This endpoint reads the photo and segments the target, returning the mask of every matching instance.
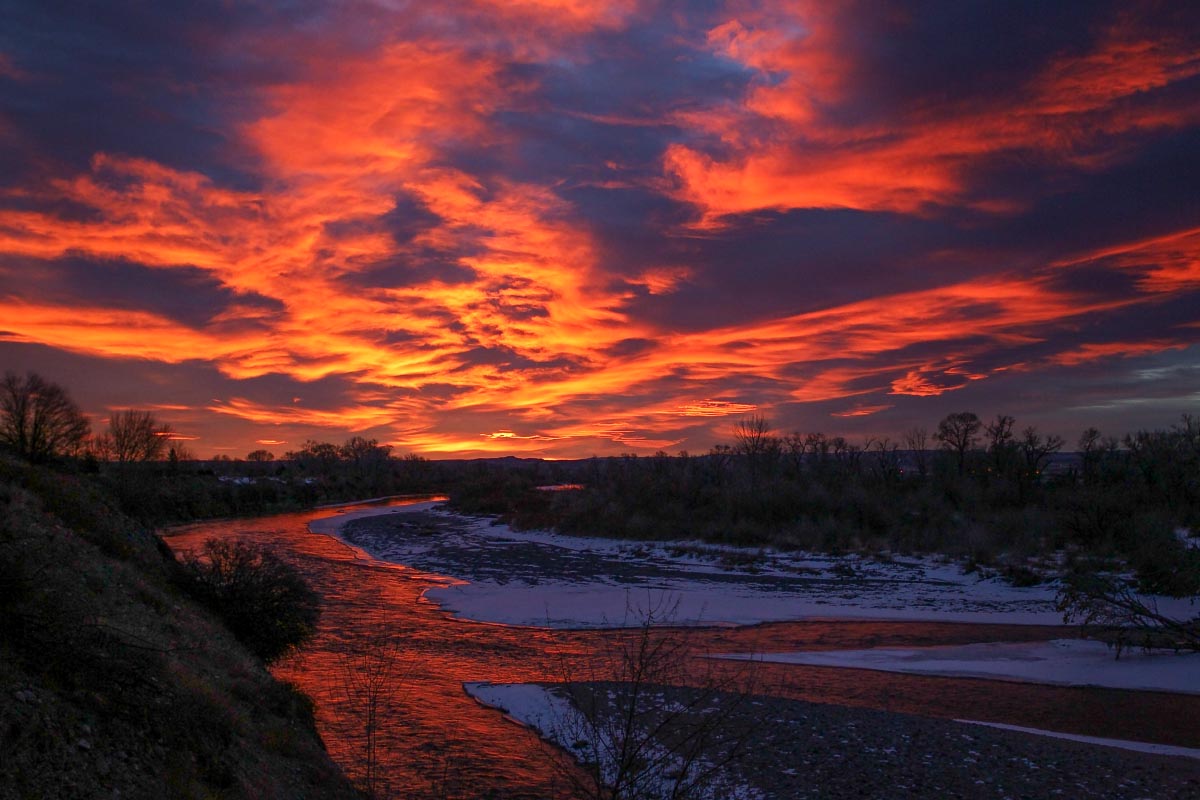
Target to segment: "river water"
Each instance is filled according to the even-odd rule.
[[[454,618],[421,596],[427,588],[446,585],[449,578],[378,560],[331,536],[309,532],[308,522],[337,512],[328,509],[253,519],[206,522],[167,531],[166,540],[177,551],[194,549],[210,538],[247,538],[263,544],[301,569],[325,601],[317,637],[303,652],[274,667],[277,676],[294,682],[316,700],[318,725],[331,754],[352,776],[365,779],[365,765],[374,765],[370,777],[383,795],[424,798],[538,798],[562,796],[562,782],[551,749],[533,733],[471,699],[462,689],[463,682],[559,682],[569,675],[594,674],[608,652],[634,634],[617,630],[568,631],[480,623]],[[920,676],[849,669],[763,664],[756,667],[755,691],[774,696],[948,718],[965,718],[1097,736],[1200,747],[1200,697],[1091,688],[1070,688],[1001,681]],[[1063,638],[1073,633],[1056,627],[935,623],[841,621],[821,620],[687,631],[687,646],[697,654],[940,645]],[[709,670],[714,662],[696,657]],[[742,669],[733,663],[717,669]]]

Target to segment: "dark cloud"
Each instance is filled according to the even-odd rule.
[[[976,246],[1015,251],[1066,254],[1161,234],[1194,225],[1200,217],[1200,195],[1193,189],[1200,181],[1200,162],[1194,155],[1200,148],[1200,131],[1189,129],[1158,136],[1126,151],[1116,163],[1103,170],[1065,170],[1062,166],[1042,161],[1031,163],[1018,158],[985,162],[974,179],[990,196],[1011,198],[1022,206],[1019,212],[1001,215],[975,215],[961,222],[974,234]],[[1192,97],[1200,92],[1200,80],[1193,80]]]
[[[1088,20],[1107,19],[1119,4],[1086,0],[1047,3],[1036,0],[990,0],[968,3],[939,0],[902,7],[864,1],[845,4],[836,18],[845,73],[840,79],[855,87],[855,101],[832,112],[833,122],[856,124],[871,121],[890,121],[937,106],[971,104],[1020,91],[1050,57],[1083,50],[1096,35]]]
[[[482,150],[469,141],[449,150],[452,163],[480,171],[500,173],[508,178],[565,184],[564,189],[600,182],[616,182],[654,172],[668,143],[687,135],[674,120],[682,113],[702,113],[714,97],[741,95],[752,77],[747,69],[711,54],[704,45],[704,28],[693,29],[684,37],[670,19],[657,19],[628,29],[596,33],[581,41],[571,57],[547,64],[511,63],[505,69],[504,80],[535,85],[526,100],[517,107],[501,109],[491,117],[502,144]],[[702,16],[693,10],[693,22]]]
[[[728,228],[693,238],[680,235],[665,238],[648,229],[643,237],[607,240],[621,254],[614,260],[636,262],[639,251],[662,263],[685,263],[695,275],[670,294],[639,297],[634,306],[641,312],[686,330],[728,325],[767,317],[797,314],[887,294],[900,293],[943,283],[951,283],[995,270],[1004,263],[989,253],[966,255],[972,234],[938,220],[906,217],[890,213],[815,210],[755,214]]]
[[[0,83],[0,99],[8,120],[17,127],[23,163],[10,177],[33,174],[50,162],[80,171],[96,152],[132,154],[187,170],[200,171],[232,184],[254,184],[253,175],[230,165],[229,140],[223,125],[251,112],[243,88],[253,81],[253,67],[230,54],[230,38],[248,29],[266,31],[275,19],[247,8],[235,9],[218,2],[141,4],[135,2],[95,4],[40,2],[7,6],[0,47],[27,76],[24,80]]]
[[[252,309],[261,312],[281,312],[284,307],[279,300],[252,293],[238,293],[219,283],[209,272],[193,267],[153,268],[127,261],[89,258],[78,256],[51,261],[0,257],[0,273],[11,286],[20,283],[24,292],[49,303],[70,307],[108,308],[150,312],[195,327],[200,327],[234,307]]]

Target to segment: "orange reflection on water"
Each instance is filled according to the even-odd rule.
[[[478,623],[454,619],[421,595],[450,579],[374,559],[333,537],[308,532],[307,522],[333,513],[329,509],[257,519],[202,523],[170,531],[168,541],[175,550],[191,550],[210,537],[244,537],[264,544],[302,569],[325,600],[317,638],[301,653],[275,669],[276,674],[295,683],[316,700],[319,729],[334,759],[352,774],[360,774],[364,758],[364,702],[346,687],[348,678],[378,669],[380,651],[395,645],[394,690],[380,692],[379,760],[390,791],[405,797],[477,797],[492,789],[501,798],[563,797],[560,778],[546,744],[528,730],[477,704],[461,689],[464,682],[562,681],[566,675],[593,675],[612,663],[612,648],[638,634],[625,630],[565,631]],[[919,676],[764,663],[754,677],[757,692],[783,697],[952,718],[971,718],[1103,736],[1200,746],[1200,697]],[[835,649],[1049,639],[1065,633],[1053,627],[985,626],[963,624],[823,621],[690,630],[687,643],[698,656],[706,653]],[[695,676],[745,668],[744,663],[695,661]]]

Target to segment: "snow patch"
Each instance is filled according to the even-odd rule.
[[[961,723],[981,726],[1085,743],[1160,755],[1200,759],[1200,749],[1125,740],[1121,740],[1064,733],[999,723],[970,720],[955,720]]]
[[[1054,640],[1046,642],[1020,643],[986,643],[918,648],[878,648],[874,649],[727,655],[722,658],[749,659],[799,665],[863,669],[903,673],[1019,681],[1055,685],[1086,686],[1193,694],[1200,694],[1200,653],[1147,652],[1135,649],[1125,650],[1118,661],[1111,649],[1102,642],[1079,640]]]

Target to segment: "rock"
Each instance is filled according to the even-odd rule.
[[[77,739],[76,745],[79,749],[87,751],[91,749],[92,745],[89,740],[83,738]]]

